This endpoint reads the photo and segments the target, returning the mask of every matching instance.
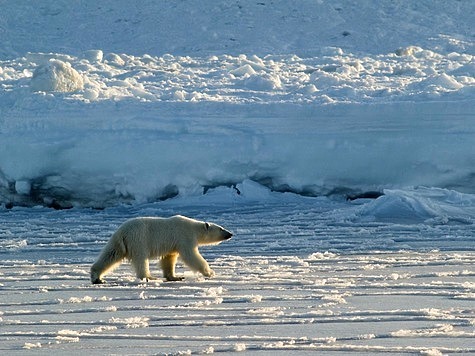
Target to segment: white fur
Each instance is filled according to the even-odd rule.
[[[164,277],[170,281],[184,279],[175,275],[175,264],[178,257],[191,269],[199,272],[208,278],[215,274],[198,250],[199,245],[217,244],[230,238],[233,234],[218,225],[211,223],[207,223],[178,215],[169,218],[149,217],[141,217],[131,219],[122,224],[112,236],[91,268],[91,283],[104,283],[102,276],[109,272],[120,264],[124,258],[129,259],[139,279],[157,279],[151,276],[149,268],[149,259],[159,258]]]

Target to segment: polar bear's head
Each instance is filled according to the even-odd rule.
[[[205,222],[202,224],[203,234],[199,238],[198,243],[201,245],[218,244],[223,241],[230,239],[232,237],[232,233],[217,224]]]

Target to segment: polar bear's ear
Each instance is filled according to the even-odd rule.
[[[210,223],[205,222],[205,229],[208,230],[210,225],[208,224]]]

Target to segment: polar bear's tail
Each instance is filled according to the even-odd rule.
[[[91,282],[94,284],[99,284],[106,283],[102,280],[102,276],[116,268],[122,261],[126,257],[127,253],[126,243],[125,245],[123,233],[119,230],[113,234],[111,238],[101,252],[96,262],[92,265],[91,270]]]

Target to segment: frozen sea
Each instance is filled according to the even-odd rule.
[[[240,352],[255,353],[296,353],[363,354],[374,353],[435,355],[474,353],[475,245],[473,238],[473,196],[428,189],[421,192],[393,192],[384,196],[386,201],[360,199],[352,202],[322,198],[305,198],[292,194],[274,193],[248,182],[239,196],[230,188],[192,202],[188,199],[134,206],[121,206],[104,210],[76,209],[59,211],[42,208],[17,208],[2,211],[0,295],[1,311],[1,349],[9,354],[39,353],[142,354],[199,354]],[[216,222],[232,230],[236,234],[231,240],[216,246],[200,249],[216,273],[215,277],[206,280],[178,264],[177,273],[186,276],[183,282],[145,282],[137,280],[127,262],[106,277],[107,285],[90,285],[89,268],[100,249],[120,223],[132,216],[169,216],[177,213]],[[151,272],[160,277],[159,264],[151,263]],[[246,192],[259,197],[259,201],[245,201]],[[440,208],[438,215],[430,215],[429,207]]]
[[[0,353],[11,355],[37,354],[146,355],[209,354],[213,353],[365,355],[369,354],[414,355],[475,354],[475,128],[474,2],[470,0],[348,1],[206,1],[194,2],[106,0],[99,3],[92,1],[46,0],[38,4],[29,1],[3,0],[0,13],[0,278]],[[90,285],[89,268],[108,239],[123,221],[135,216],[169,216],[178,214],[217,223],[234,232],[232,240],[200,250],[217,275],[207,280],[178,263],[177,273],[186,277],[182,282],[137,281],[127,262],[106,277],[107,285]],[[161,278],[157,263],[151,263],[152,273]]]

